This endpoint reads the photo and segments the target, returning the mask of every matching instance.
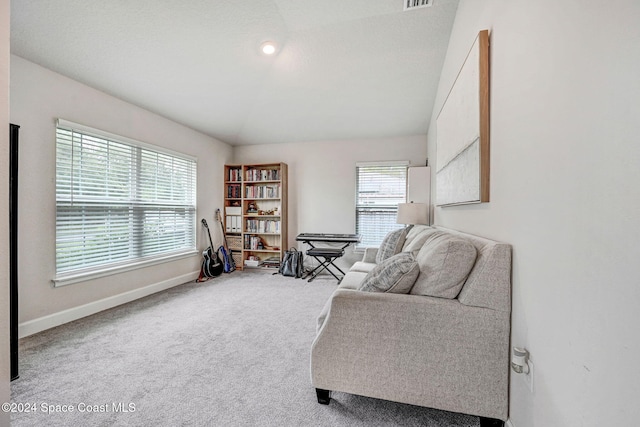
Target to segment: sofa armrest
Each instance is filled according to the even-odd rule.
[[[311,355],[311,374],[314,388],[339,391],[393,401],[506,420],[508,407],[509,341],[509,314],[486,308],[465,306],[455,299],[451,300],[404,294],[374,293],[338,288],[332,296],[328,315],[313,344]]]
[[[365,247],[364,255],[362,261],[365,262],[372,263],[376,263],[376,256],[379,248],[375,248],[370,247],[366,248]]]

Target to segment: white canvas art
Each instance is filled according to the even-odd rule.
[[[484,202],[488,200],[488,32],[480,32],[472,47],[437,118],[436,192],[436,204],[440,206]],[[482,126],[485,119],[487,126]],[[486,54],[487,58],[481,58]],[[486,78],[486,82],[481,81]]]

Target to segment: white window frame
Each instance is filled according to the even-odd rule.
[[[196,243],[197,158],[160,147],[61,119],[56,121],[56,274],[52,281],[57,287],[192,256],[197,254]],[[102,209],[126,211],[126,215],[115,218],[104,212],[104,219],[120,220],[119,225],[129,224],[132,230],[138,230],[127,235],[127,243],[133,248],[125,254],[120,252],[112,261],[106,262],[93,261],[78,249],[69,252],[77,264],[65,262],[62,254],[64,242],[77,236],[85,237],[81,231],[81,223],[91,220],[86,214],[95,203],[94,213]],[[72,159],[84,148],[58,136],[71,132],[78,138],[93,139],[101,148],[118,147],[131,153],[130,158],[123,164],[124,155],[119,157],[118,178],[128,178],[132,183],[114,197],[110,193],[112,185],[96,186],[95,194],[78,190],[82,183],[89,185],[94,181],[79,181],[73,174],[81,170]],[[171,165],[178,164],[180,169],[174,170],[172,176],[180,172],[181,178],[166,185],[159,186],[141,178],[143,168],[153,164],[155,155],[159,170],[170,159]],[[176,234],[163,233],[161,228],[169,219],[173,219],[173,226]],[[143,218],[154,213],[156,217],[157,229]],[[161,192],[167,188],[176,189],[181,185],[188,190],[184,192],[173,191],[169,194]],[[145,195],[141,194],[140,188],[152,190]],[[68,151],[73,147],[71,154],[61,152],[65,146]],[[145,246],[153,245],[152,250],[139,249]],[[106,158],[113,159],[110,151]],[[68,171],[65,178],[63,170]],[[108,181],[108,175],[103,178]]]
[[[362,250],[368,247],[378,247],[385,235],[390,231],[404,227],[404,225],[396,223],[398,203],[406,203],[408,169],[410,161],[383,161],[379,162],[356,162],[356,205],[355,209],[356,221],[356,233],[361,234],[361,241],[356,247],[357,250]],[[403,188],[399,188],[400,195],[394,200],[383,195],[383,201],[376,202],[374,198],[367,199],[361,186],[360,168],[399,168],[404,169],[404,179]],[[367,211],[375,215],[380,215],[379,219],[382,223],[382,227],[375,234],[370,230],[363,229],[363,224],[362,217]]]

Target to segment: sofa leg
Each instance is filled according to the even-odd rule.
[[[505,424],[504,421],[497,419],[482,417],[480,417],[480,427],[504,427]]]
[[[318,403],[322,404],[327,405],[329,404],[331,399],[330,396],[330,391],[328,390],[320,389],[316,388],[316,391]]]

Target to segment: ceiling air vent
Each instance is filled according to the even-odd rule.
[[[407,11],[425,7],[429,7],[433,5],[433,0],[404,0],[404,11]]]

